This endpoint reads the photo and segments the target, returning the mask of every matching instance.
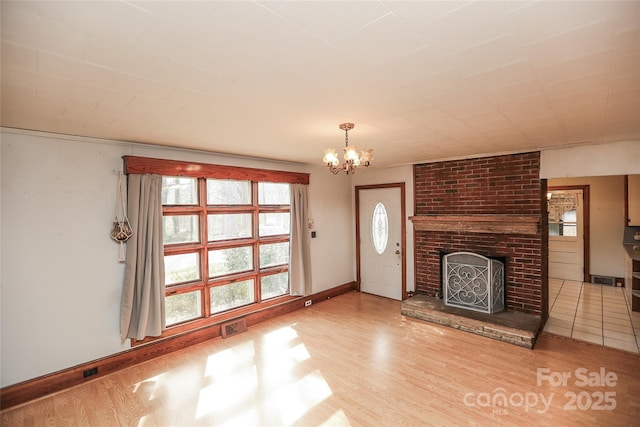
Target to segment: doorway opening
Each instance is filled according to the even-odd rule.
[[[549,230],[549,269],[548,274],[549,278],[586,282],[590,282],[589,259],[589,186],[567,186],[549,187],[547,195]]]

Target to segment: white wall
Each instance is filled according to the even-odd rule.
[[[624,277],[625,259],[626,252],[622,243],[625,223],[624,212],[624,176],[602,176],[598,177],[592,177],[553,179],[548,180],[548,186],[589,185],[590,201],[590,274],[617,277]]]
[[[355,280],[353,269],[355,256],[350,241],[354,233],[350,182],[338,180],[323,168],[128,143],[55,136],[2,129],[0,157],[1,163],[1,272],[1,353],[0,386],[6,386],[123,351],[129,347],[128,342],[121,344],[119,334],[119,312],[124,265],[118,262],[118,245],[109,238],[115,208],[117,177],[113,170],[122,170],[122,155],[131,155],[310,173],[310,206],[318,235],[311,246],[313,293]]]
[[[355,262],[355,252],[351,243],[354,239],[355,234],[354,213],[352,209],[350,180],[346,180],[341,176],[335,176],[328,171],[326,167],[319,166],[310,168],[310,216],[314,221],[314,226],[312,230],[316,232],[316,238],[311,238],[312,268],[312,280],[314,293],[322,291],[355,280],[356,276],[354,268]]]
[[[406,199],[405,204],[406,216],[405,220],[406,226],[406,248],[407,290],[411,291],[415,290],[414,251],[414,235],[412,222],[407,218],[414,215],[414,187],[413,166],[409,165],[405,166],[383,169],[372,167],[367,169],[359,170],[353,175],[353,181],[354,193],[352,200],[355,213],[355,186],[405,182],[405,195]],[[355,225],[355,215],[353,219]]]
[[[541,178],[549,179],[553,178],[574,177],[622,175],[640,174],[640,141],[623,141],[598,144],[584,145],[558,149],[542,150],[541,155]]]

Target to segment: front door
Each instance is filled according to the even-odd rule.
[[[397,300],[403,300],[405,258],[404,254],[403,223],[404,225],[402,197],[404,188],[402,183],[402,186],[379,188],[357,187],[358,214],[357,225],[359,248],[359,269],[360,291],[369,293]]]
[[[548,196],[549,212],[549,277],[582,282],[584,278],[584,249],[583,226],[583,190],[558,190],[549,192]]]

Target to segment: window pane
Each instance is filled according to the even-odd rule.
[[[563,213],[562,220],[563,222],[568,223],[566,222],[572,223],[576,223],[577,221],[577,210],[575,209],[569,209],[571,210],[567,210]]]
[[[571,237],[576,237],[577,235],[577,228],[575,223],[571,224],[564,224],[562,228],[563,234],[561,235]]]
[[[198,280],[200,279],[199,266],[199,260],[198,253],[186,253],[188,254],[170,255],[164,257],[165,271],[165,283],[167,285]]]
[[[290,226],[290,213],[259,213],[259,232],[260,236],[271,236],[276,235],[289,234]]]
[[[252,246],[233,248],[209,251],[209,277],[215,277],[237,272],[249,271],[253,269],[253,265]]]
[[[199,238],[198,215],[174,215],[170,216],[163,216],[163,244],[170,244],[194,242],[198,242]]]
[[[181,294],[173,295],[165,297],[165,318],[167,326],[176,323],[201,317],[201,295],[200,291],[195,291]]]
[[[549,236],[576,236],[577,229],[576,225],[578,200],[576,193],[551,192],[548,199],[549,219]]]
[[[262,300],[268,299],[274,297],[283,295],[288,293],[289,287],[288,278],[288,272],[287,272],[266,276],[261,277],[261,284]]]
[[[212,314],[249,304],[255,302],[254,289],[254,283],[253,279],[244,281],[210,288],[211,312]]]
[[[207,205],[251,205],[251,181],[246,181],[224,180],[207,179]]]
[[[208,215],[208,241],[215,241],[252,237],[252,214],[214,214],[212,215]]]
[[[378,254],[382,254],[387,247],[388,239],[388,222],[387,211],[382,203],[378,202],[374,208],[372,216],[371,225],[372,240],[375,249]]]
[[[263,268],[277,265],[288,264],[289,260],[289,242],[284,242],[280,243],[260,245],[260,268]]]
[[[161,197],[163,205],[198,205],[197,188],[197,178],[181,177],[162,177],[162,193]]]
[[[258,182],[258,197],[260,205],[290,205],[290,185],[286,183],[278,183]]]

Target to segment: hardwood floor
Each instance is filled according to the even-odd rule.
[[[640,355],[542,333],[532,350],[401,316],[399,302],[355,292],[350,293],[254,326],[245,333],[196,345],[95,380],[60,393],[1,412],[2,425],[173,426],[204,425],[275,426],[349,425],[354,426],[439,425],[637,425],[640,414]],[[567,384],[554,383],[564,373]],[[545,371],[538,385],[539,370]],[[599,377],[603,370],[608,383]]]

